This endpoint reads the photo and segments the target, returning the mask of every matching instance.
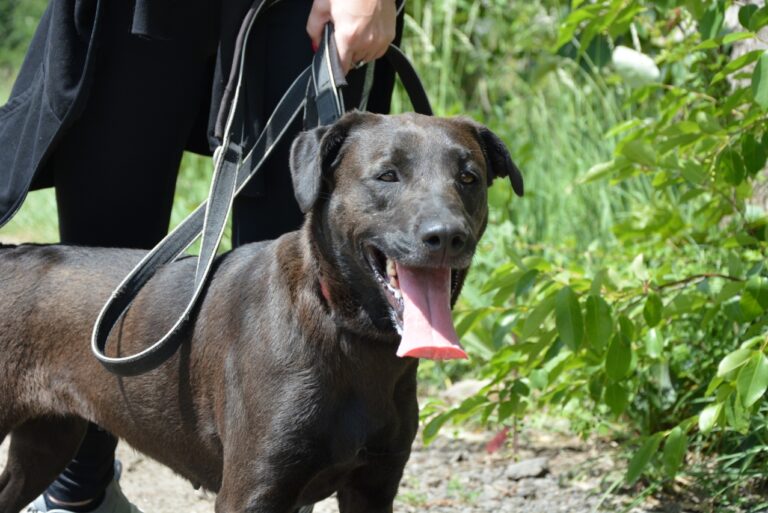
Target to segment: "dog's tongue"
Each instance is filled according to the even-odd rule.
[[[458,337],[452,322],[450,308],[450,268],[438,269],[411,268],[396,264],[397,275],[404,302],[402,338],[396,356],[435,359],[468,359],[467,355],[459,344]]]

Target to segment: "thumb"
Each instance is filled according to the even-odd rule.
[[[324,26],[331,20],[329,0],[315,0],[312,5],[309,17],[307,21],[306,30],[312,41],[313,49],[317,49],[319,47],[323,34]]]

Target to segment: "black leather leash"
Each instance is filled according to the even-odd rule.
[[[220,109],[216,131],[222,142],[214,154],[214,171],[208,200],[199,206],[139,262],[114,291],[97,318],[91,338],[92,352],[110,372],[120,376],[135,376],[155,369],[174,354],[183,339],[180,335],[188,325],[208,279],[223,234],[234,197],[257,172],[299,114],[304,110],[304,129],[332,123],[344,115],[343,88],[346,84],[337,53],[330,24],[325,29],[323,39],[311,65],[300,74],[286,92],[268,120],[257,139],[250,148],[246,148],[245,103],[243,92],[245,60],[250,31],[263,10],[280,0],[255,0],[246,15],[238,35],[233,68],[222,102],[232,106]],[[202,241],[196,269],[193,293],[183,312],[162,337],[140,352],[129,356],[110,357],[106,355],[106,346],[110,333],[144,286],[162,266],[175,260],[202,234]],[[421,81],[405,55],[392,44],[385,56],[399,76],[416,112],[432,116],[431,107]]]

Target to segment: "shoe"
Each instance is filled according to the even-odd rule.
[[[118,483],[123,465],[116,461],[115,464],[115,476],[111,483],[107,486],[103,500],[97,507],[88,513],[145,513],[130,502],[123,493]],[[23,513],[72,513],[71,511],[59,508],[53,509],[48,509],[42,494],[23,510]]]

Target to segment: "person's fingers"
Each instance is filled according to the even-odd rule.
[[[354,56],[350,47],[350,37],[345,33],[340,32],[338,29],[335,29],[334,36],[339,57],[340,62],[344,73],[346,75],[353,65],[353,60]]]
[[[307,33],[312,41],[313,49],[317,49],[319,47],[323,34],[324,27],[331,19],[330,3],[329,0],[314,0],[307,22],[306,29]]]
[[[345,73],[350,69],[357,66],[362,63],[369,63],[374,61],[385,54],[389,46],[389,42],[379,42],[366,45],[361,48],[359,41],[340,37],[336,40],[339,51],[340,58],[344,67]]]
[[[375,60],[380,58],[384,56],[388,50],[390,45],[394,41],[395,37],[394,34],[391,38],[387,38],[379,48],[372,56],[371,60]]]
[[[315,49],[319,46],[325,24],[332,20],[334,24],[334,35],[341,66],[345,74],[352,68],[362,62],[370,62],[384,55],[395,36],[396,9],[394,0],[314,0],[306,28]]]
[[[394,0],[327,0],[330,5],[331,17],[333,21],[335,30],[335,39],[344,73],[361,62],[370,62],[382,56],[395,37],[396,9]]]

